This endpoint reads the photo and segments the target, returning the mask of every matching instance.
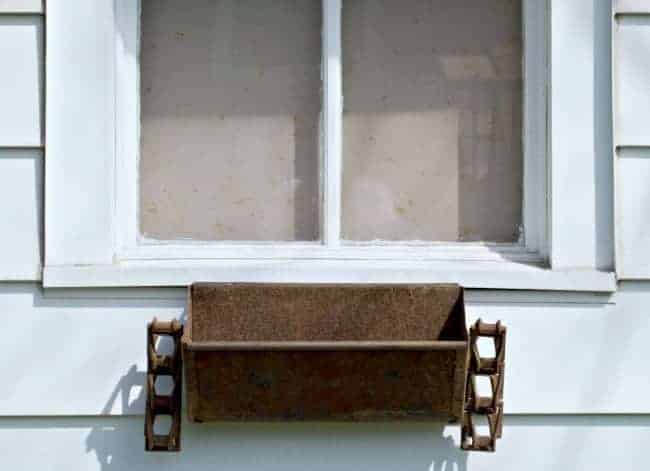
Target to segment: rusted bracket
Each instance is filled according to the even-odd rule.
[[[466,386],[464,412],[461,433],[461,449],[471,451],[495,452],[496,440],[502,436],[503,407],[503,394],[505,363],[505,351],[506,329],[499,321],[495,324],[484,323],[479,319],[470,329],[469,361]],[[479,337],[487,337],[493,340],[495,348],[495,356],[490,358],[481,357],[477,342]],[[477,389],[476,380],[478,376],[488,377],[491,385],[491,395],[488,397],[480,395]],[[477,434],[473,416],[482,416],[487,417],[489,428],[489,435],[485,436]]]
[[[147,335],[147,357],[148,361],[147,382],[147,395],[145,417],[145,451],[180,451],[181,411],[182,387],[182,367],[181,346],[180,342],[183,331],[182,325],[176,320],[163,322],[154,318],[152,322],[148,324]],[[162,415],[170,416],[172,421],[168,434],[163,435],[154,433],[155,418]],[[156,391],[156,380],[163,375],[173,379],[173,387],[170,395],[159,395]],[[171,354],[159,354],[156,349],[158,341],[163,335],[172,338],[174,350]]]

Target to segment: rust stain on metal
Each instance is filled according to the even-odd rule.
[[[456,366],[456,355],[454,351],[281,351],[266,352],[228,351],[209,355],[193,354],[203,357],[196,360],[199,389],[191,400],[197,402],[193,408],[194,418],[200,421],[219,420],[354,420],[416,418],[428,418],[439,415],[452,415],[453,387],[453,373]]]
[[[503,414],[503,395],[505,364],[505,351],[506,329],[500,322],[493,324],[484,323],[479,319],[470,329],[470,352],[468,376],[465,397],[465,410],[461,432],[461,446],[462,450],[494,452],[496,447],[496,440],[502,436]],[[478,346],[478,340],[481,336],[493,339],[495,350],[495,356],[491,358],[481,357]],[[477,415],[486,416],[489,426],[489,435],[485,436],[478,435],[472,418]],[[491,395],[487,397],[479,394],[476,385],[476,376],[484,376],[489,379],[491,388]]]
[[[441,416],[462,419],[468,349],[462,288],[455,285],[353,285],[196,284],[190,288],[186,329],[183,339],[189,419],[200,422],[222,420],[359,420],[428,419]]]
[[[306,421],[311,420],[355,421],[415,419],[425,420],[442,416],[461,421],[461,449],[471,451],[495,451],[496,441],[502,435],[506,328],[499,323],[489,324],[478,321],[470,328],[469,339],[466,332],[463,289],[456,285],[314,285],[194,284],[188,292],[188,321],[184,328],[177,322],[153,322],[148,326],[147,339],[148,350],[147,401],[145,423],[146,451],[179,451],[182,366],[184,361],[189,419],[198,422],[232,420]],[[155,390],[156,377],[165,375],[173,377],[174,387],[171,395],[158,395]],[[496,355],[492,358],[481,357],[477,343],[480,336],[493,339]],[[172,425],[168,435],[154,433],[154,422],[158,415],[171,415]],[[160,336],[172,337],[175,348],[172,355],[160,355],[155,348]],[[489,397],[480,396],[476,387],[477,376],[488,376],[492,391]],[[473,422],[476,415],[486,416],[489,424],[489,436],[478,435]]]
[[[462,308],[462,289],[455,285],[290,285],[265,284],[196,284],[191,287],[191,338],[186,335],[187,342],[214,341],[338,341],[438,340],[450,330],[459,337],[455,340],[466,340],[463,312],[454,312]]]
[[[148,325],[147,334],[147,353],[148,365],[146,391],[147,402],[145,412],[145,451],[180,451],[181,415],[182,385],[182,360],[180,340],[184,329],[178,321],[159,321],[155,319]],[[157,393],[155,388],[157,377],[167,376],[174,380],[171,395],[161,395]],[[155,434],[154,425],[157,417],[163,415],[171,417],[171,425],[168,434]],[[158,339],[165,336],[172,338],[174,350],[171,354],[162,355],[157,352]]]

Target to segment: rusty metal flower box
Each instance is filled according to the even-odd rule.
[[[462,288],[452,285],[421,285],[346,286],[231,284],[196,284],[190,288],[186,325],[182,341],[189,419],[198,422],[230,420],[328,420],[421,419],[443,416],[458,419],[462,418],[468,349]]]
[[[152,451],[178,451],[180,447],[180,412],[183,368],[189,420],[196,422],[227,421],[353,421],[443,418],[462,421],[462,448],[468,450],[493,451],[501,430],[505,337],[505,328],[499,324],[476,323],[467,335],[463,289],[456,285],[327,285],[219,284],[197,283],[189,288],[186,324],[153,321],[148,330],[148,387],[145,426],[146,449]],[[491,337],[495,344],[496,357],[481,358],[476,342],[479,336]],[[157,395],[154,385],[159,375],[172,376],[175,388],[170,396]],[[155,435],[153,425],[158,415],[171,415],[173,423],[169,435]],[[160,355],[156,350],[157,338],[166,335],[174,338],[175,350],[172,355]],[[490,436],[477,435],[472,419],[475,414],[487,416],[490,426]],[[480,397],[474,379],[481,375],[489,377],[492,388],[492,397]]]

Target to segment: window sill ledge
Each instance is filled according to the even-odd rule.
[[[225,282],[337,283],[458,283],[467,288],[484,289],[573,291],[594,292],[615,292],[617,284],[615,273],[590,269],[554,270],[533,265],[511,262],[441,261],[406,262],[394,260],[369,261],[353,260],[216,260],[187,261],[169,260],[165,261],[133,261],[112,265],[48,266],[44,269],[43,282],[45,287],[71,288],[76,287],[151,287],[186,286],[196,281]]]

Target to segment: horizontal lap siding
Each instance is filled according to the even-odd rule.
[[[613,35],[614,144],[615,148],[616,202],[617,271],[620,279],[650,279],[650,85],[650,4],[645,0],[615,0],[614,5]]]
[[[641,14],[646,13],[650,14],[650,3],[646,0],[613,0],[614,9],[615,13],[620,14]]]
[[[0,149],[0,280],[36,280],[40,278],[41,268],[42,236],[42,206],[43,152],[39,149]]]
[[[40,14],[44,12],[44,6],[45,0],[0,0],[0,14]]]
[[[0,311],[11,320],[11,334],[0,343],[0,356],[18,360],[0,363],[0,416],[143,414],[144,400],[146,323],[155,316],[161,319],[183,316],[185,300],[183,290],[49,290],[43,293],[37,284],[0,285]],[[468,292],[469,321],[479,317],[489,321],[501,319],[509,326],[505,399],[507,413],[650,413],[646,358],[650,355],[650,318],[645,311],[650,304],[650,283],[625,284],[614,297],[591,295],[560,296],[550,293]]]
[[[650,416],[507,416],[497,455],[469,454],[458,451],[458,425],[393,423],[389,424],[185,424],[182,455],[153,456],[143,453],[142,419],[145,375],[145,324],[152,318],[184,317],[184,289],[139,289],[43,290],[38,283],[0,283],[0,314],[10,328],[0,343],[0,396],[0,469],[155,469],[170,465],[186,470],[210,468],[216,461],[229,469],[411,469],[508,470],[589,469],[594,471],[633,468],[646,461],[645,445],[650,439]],[[650,283],[625,283],[614,297],[589,294],[469,291],[469,319],[503,320],[509,327],[505,400],[507,414],[650,414],[648,373],[645,359],[650,353]],[[0,65],[9,72],[0,76],[0,280],[40,279],[43,158],[42,142],[43,64],[43,2],[39,0],[0,0]],[[650,278],[650,191],[650,130],[646,131],[650,88],[634,86],[637,72],[642,83],[650,82],[650,65],[638,46],[650,40],[650,24],[641,17],[620,24],[640,29],[615,37],[624,53],[615,53],[616,145],[623,148],[617,159],[619,274],[635,278]],[[646,0],[614,0],[619,16],[650,14]]]
[[[460,452],[458,426],[440,423],[304,424],[184,424],[182,441],[183,451],[179,454],[152,454],[143,452],[142,419],[134,417],[112,418],[68,418],[0,419],[0,462],[4,469],[53,470],[102,470],[157,471],[168,468],[186,471],[212,469],[235,471],[263,470],[272,471],[330,471],[335,470],[388,471],[406,470],[457,471],[559,471],[602,471],[647,469],[647,444],[650,439],[650,417],[644,417],[506,416],[502,440],[498,442],[496,454]]]
[[[42,118],[44,77],[43,66],[44,59],[43,40],[44,33],[43,18],[38,15],[6,15],[0,10],[0,64],[3,71],[0,75],[0,147],[40,147],[43,142]]]
[[[44,45],[44,19],[41,15],[43,2],[27,0],[0,0],[0,71],[0,128],[0,230],[0,281],[37,280],[41,278],[43,195],[43,133]]]

